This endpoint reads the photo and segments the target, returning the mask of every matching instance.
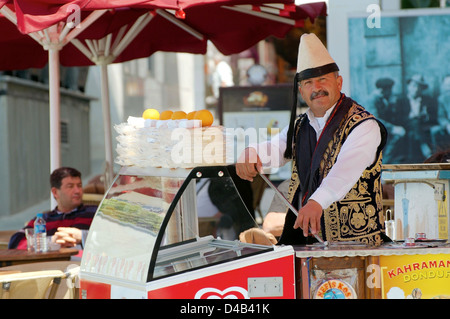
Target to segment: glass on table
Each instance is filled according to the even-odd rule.
[[[27,241],[27,250],[30,251],[34,251],[35,239],[34,233],[34,229],[32,228],[26,228],[25,230],[25,234]]]
[[[54,236],[47,236],[47,243],[48,251],[52,251],[59,250],[61,247],[61,245],[56,243],[52,241],[52,237]]]

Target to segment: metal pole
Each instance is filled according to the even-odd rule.
[[[105,146],[106,175],[106,181],[105,186],[109,186],[112,181],[114,176],[113,165],[112,135],[110,109],[109,88],[107,64],[101,64],[101,87],[102,109],[103,119]]]
[[[61,167],[61,160],[60,139],[61,135],[60,128],[60,79],[59,56],[59,49],[53,47],[48,49],[49,55],[49,113],[50,135],[50,173],[54,171],[57,168]],[[51,210],[56,206],[56,202],[51,194]]]

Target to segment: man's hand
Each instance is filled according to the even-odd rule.
[[[237,161],[236,166],[236,172],[239,177],[245,180],[252,181],[255,176],[262,170],[262,163],[255,149],[251,147],[244,149]]]
[[[309,232],[309,226],[310,226],[312,234],[317,234],[320,229],[320,223],[322,212],[322,208],[320,204],[313,200],[308,200],[308,202],[299,210],[298,215],[296,221],[294,225],[294,229],[300,228],[303,229],[303,233],[306,238]]]
[[[54,242],[61,245],[61,247],[73,247],[80,243],[82,238],[82,233],[80,229],[71,227],[58,227],[57,231],[52,237],[52,242]]]

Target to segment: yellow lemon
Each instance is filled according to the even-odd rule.
[[[158,110],[152,108],[148,108],[150,109],[146,109],[143,113],[142,116],[144,119],[149,119],[158,120],[160,117],[160,112],[159,114]]]

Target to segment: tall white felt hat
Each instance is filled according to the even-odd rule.
[[[321,41],[316,35],[311,33],[312,34],[303,34],[300,39],[297,67],[298,79],[300,81],[306,79],[323,75],[340,70]]]

